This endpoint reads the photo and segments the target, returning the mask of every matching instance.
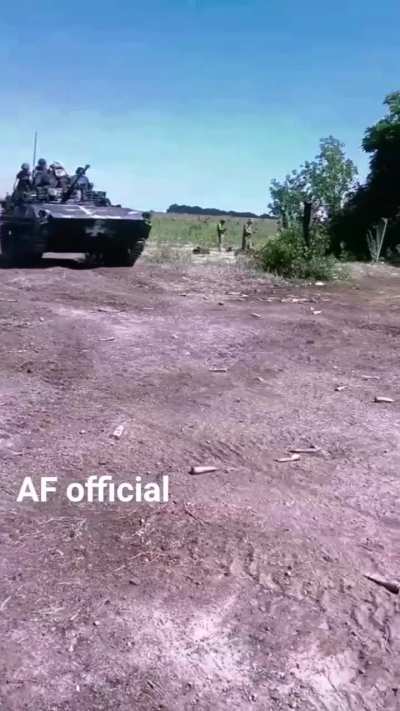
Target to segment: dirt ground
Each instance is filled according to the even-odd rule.
[[[46,259],[40,269],[2,269],[0,297],[0,510],[0,711],[219,711],[227,709],[326,711],[379,711],[400,709],[399,597],[364,577],[370,575],[396,582],[400,577],[400,515],[399,511],[400,417],[399,351],[400,271],[376,269],[347,284],[295,286],[252,275],[233,265],[160,265],[142,259],[134,269],[84,269],[74,261]],[[68,503],[64,485],[101,473],[111,474],[116,482],[170,478],[169,504]],[[58,476],[60,485],[47,503],[15,502],[23,479],[30,474],[37,483],[42,476]],[[319,448],[292,462],[279,462],[292,448]],[[216,472],[191,477],[191,465],[215,465]],[[374,403],[376,395],[393,398],[393,403]],[[111,435],[121,423],[125,428],[119,440]]]

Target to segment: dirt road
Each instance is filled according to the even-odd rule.
[[[5,711],[218,711],[228,709],[327,711],[376,711],[400,709],[398,597],[363,576],[376,574],[392,582],[400,579],[399,447],[400,395],[398,359],[400,335],[400,277],[379,275],[347,286],[280,286],[230,266],[158,266],[142,260],[134,269],[82,269],[72,262],[46,260],[41,269],[0,270],[0,452],[1,480],[0,710]],[[66,483],[106,472],[117,481],[157,481],[169,474],[169,504],[69,503],[62,490]],[[21,482],[30,474],[36,483],[44,476],[58,476],[60,485],[47,503],[16,502]],[[190,477],[191,465],[215,465],[216,472]],[[293,462],[277,462],[293,449],[313,449]],[[377,394],[392,398],[393,403],[374,403]],[[124,429],[119,440],[111,435],[120,424]]]

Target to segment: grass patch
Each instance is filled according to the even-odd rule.
[[[169,263],[178,262],[184,264],[189,264],[191,261],[191,252],[183,249],[182,247],[177,246],[167,243],[161,243],[152,244],[150,242],[144,254],[145,260],[157,263]]]
[[[217,247],[217,225],[219,218],[201,215],[179,215],[154,213],[152,217],[152,229],[149,243],[158,244],[166,243],[178,246],[189,245],[212,248]],[[234,218],[227,215],[226,220],[227,231],[224,240],[224,247],[240,248],[241,244],[243,226],[246,221],[246,218]],[[260,248],[270,237],[276,233],[277,227],[276,221],[264,219],[253,219],[254,238],[253,243],[256,248]]]

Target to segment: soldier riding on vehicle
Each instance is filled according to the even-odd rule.
[[[80,200],[87,200],[93,188],[93,184],[91,183],[86,175],[86,171],[89,166],[84,167],[86,168],[80,167],[76,169],[74,177],[70,180],[74,187],[74,195]]]
[[[36,189],[36,187],[43,187],[50,184],[50,180],[49,173],[46,159],[40,158],[37,165],[34,169],[33,174],[33,185]]]
[[[50,165],[49,171],[51,186],[62,190],[66,190],[69,186],[70,182],[70,178],[67,172],[63,166],[59,162],[55,162]]]
[[[24,192],[28,191],[32,189],[32,178],[29,163],[22,163],[21,168],[16,177],[16,185],[15,190],[19,192]]]

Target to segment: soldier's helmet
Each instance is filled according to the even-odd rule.
[[[42,158],[38,160],[38,166],[42,167],[40,168],[45,168],[47,165],[47,161],[44,159]]]
[[[82,167],[78,167],[76,170],[76,174],[79,175],[83,174],[84,172],[84,168]]]
[[[30,165],[27,163],[23,163],[21,166],[21,170],[27,172],[29,172],[30,168]]]

